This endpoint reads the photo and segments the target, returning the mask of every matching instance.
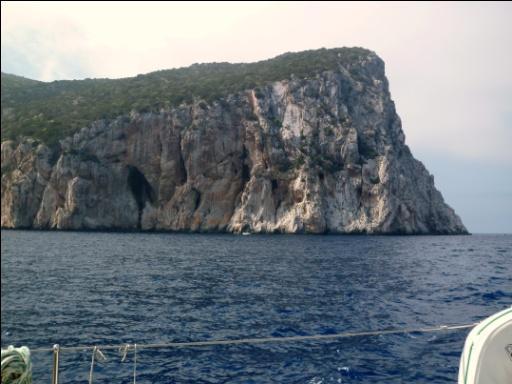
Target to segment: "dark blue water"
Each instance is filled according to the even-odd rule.
[[[55,342],[63,345],[171,342],[234,338],[321,334],[391,328],[474,322],[512,304],[512,235],[479,235],[455,237],[278,236],[82,233],[2,231],[1,292],[2,347],[10,344],[50,348]],[[350,339],[149,351],[138,352],[137,383],[452,383],[456,381],[459,358],[467,330],[436,333],[375,336]],[[129,383],[133,366],[130,357],[122,364],[117,352],[106,352],[108,362],[96,364],[94,383]],[[90,352],[70,353],[62,352],[61,383],[84,383],[88,379]],[[50,382],[51,353],[33,354],[35,383]]]

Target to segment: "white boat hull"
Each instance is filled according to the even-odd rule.
[[[458,384],[512,384],[512,306],[486,319],[476,326],[472,330],[467,337],[460,363]]]

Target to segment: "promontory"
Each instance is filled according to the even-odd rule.
[[[468,231],[434,185],[434,179],[406,145],[401,123],[390,95],[383,62],[374,52],[360,48],[340,48],[288,53],[269,60],[245,64],[213,63],[155,72],[130,78],[42,82],[2,73],[1,84],[2,115],[1,174],[1,228],[73,229],[78,230],[125,230],[257,233],[460,234]]]

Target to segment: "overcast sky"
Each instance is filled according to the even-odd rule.
[[[392,95],[402,120],[408,144],[417,158],[423,161],[434,176],[438,187],[472,232],[512,232],[512,3],[343,3],[251,4],[220,3],[172,4],[131,3],[115,4],[42,4],[2,2],[1,23],[1,61],[2,71],[45,81],[94,77],[126,77],[157,70],[213,61],[248,62],[269,58],[285,52],[325,47],[360,46],[373,50],[384,59]]]

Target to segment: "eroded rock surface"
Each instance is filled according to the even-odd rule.
[[[6,228],[87,229],[130,229],[187,231],[351,233],[466,233],[464,225],[435,188],[433,178],[419,161],[415,160],[405,143],[400,121],[389,93],[382,60],[373,53],[346,68],[340,63],[339,70],[325,72],[312,78],[287,80],[232,95],[211,103],[200,100],[159,113],[131,114],[109,122],[99,121],[60,142],[60,148],[51,149],[28,138],[18,143],[4,141],[1,148],[2,166],[1,225]]]

